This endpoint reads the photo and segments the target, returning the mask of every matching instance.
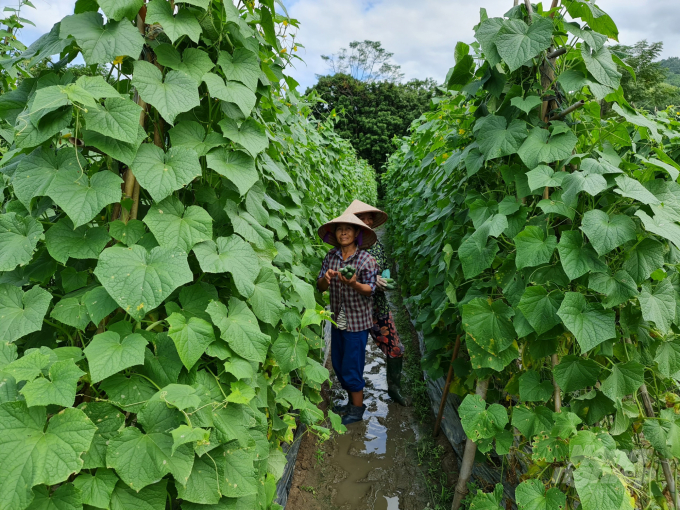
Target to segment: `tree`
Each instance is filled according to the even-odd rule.
[[[386,50],[379,41],[363,40],[365,41],[354,41],[349,44],[349,50],[343,47],[338,54],[322,55],[322,59],[328,63],[331,74],[347,74],[360,81],[369,83],[379,81],[398,82],[405,76],[400,71],[400,66],[389,62],[394,54]]]
[[[360,157],[365,159],[379,172],[393,150],[392,140],[394,136],[404,136],[413,120],[417,119],[423,112],[427,111],[437,83],[432,79],[420,80],[412,80],[404,84],[383,81],[379,82],[365,83],[347,74],[338,73],[333,75],[320,77],[318,83],[313,87],[307,90],[307,94],[316,93],[321,100],[314,109],[314,115],[320,118],[337,115],[336,131],[344,138],[349,139]]]
[[[620,45],[613,46],[611,50],[620,56],[628,66],[632,67],[635,74],[634,76],[619,64],[619,71],[622,75],[621,82],[625,98],[637,107],[649,110],[666,108],[669,104],[676,104],[680,99],[680,89],[672,85],[665,83],[667,72],[666,67],[657,60],[663,49],[663,42],[648,43],[645,39],[632,46]]]
[[[658,62],[667,72],[666,78],[666,82],[670,84],[675,86],[680,87],[680,57],[669,57]]]

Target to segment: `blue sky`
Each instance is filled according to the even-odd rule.
[[[334,53],[354,40],[380,40],[385,48],[394,53],[394,62],[402,66],[406,79],[432,77],[441,82],[453,63],[453,51],[457,41],[472,42],[473,36],[472,27],[479,21],[479,7],[485,7],[491,17],[502,15],[512,4],[512,0],[482,0],[477,2],[468,0],[284,0],[290,16],[299,20],[302,25],[295,39],[305,46],[297,53],[305,60],[289,72],[301,85],[302,90],[316,82],[315,74],[326,74],[327,68],[320,55]],[[598,5],[612,16],[620,31],[620,41],[625,44],[631,44],[641,39],[664,42],[664,56],[680,56],[680,2],[676,0],[598,0]],[[27,28],[19,38],[28,44],[50,29],[53,23],[72,12],[74,0],[32,0],[37,10],[27,9],[25,15],[36,23],[37,28]],[[0,0],[0,6],[14,6],[17,0]]]

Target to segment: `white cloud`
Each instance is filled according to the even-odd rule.
[[[298,62],[290,72],[302,85],[302,90],[316,82],[315,74],[325,74],[328,70],[320,55],[334,53],[354,40],[379,40],[385,48],[394,53],[394,61],[401,65],[407,79],[432,77],[442,82],[453,61],[453,51],[457,41],[471,42],[474,38],[472,28],[479,20],[479,8],[485,6],[490,16],[501,16],[513,3],[509,0],[484,0],[477,2],[464,0],[284,0],[292,17],[298,19],[302,25],[296,39],[306,47],[298,52],[305,62]],[[620,41],[625,44],[632,44],[641,39],[664,42],[664,56],[680,56],[680,10],[677,0],[598,0],[598,5],[612,16],[620,31]],[[28,44],[50,29],[55,22],[73,12],[74,0],[32,0],[37,9],[28,8],[22,13],[38,25],[23,30],[20,40]],[[17,0],[0,0],[0,6],[11,5]]]

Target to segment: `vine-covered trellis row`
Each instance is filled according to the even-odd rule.
[[[480,451],[504,473],[504,479],[518,483],[514,499],[521,510],[555,509],[580,505],[585,510],[622,510],[634,508],[677,508],[676,477],[680,450],[680,328],[680,186],[677,182],[680,126],[674,110],[652,114],[636,110],[623,98],[619,68],[634,72],[605,44],[619,35],[614,21],[590,0],[554,0],[553,5],[523,3],[494,18],[482,9],[472,46],[459,42],[446,84],[450,92],[413,126],[411,135],[399,141],[385,177],[386,203],[394,223],[395,254],[402,269],[400,277],[418,311],[417,321],[425,336],[424,368],[436,379],[447,372],[456,337],[460,334],[464,344],[455,363],[451,390],[464,398],[458,410],[468,439],[453,507],[459,508],[476,454]],[[489,509],[500,506],[502,486],[492,492],[473,495],[471,507]]]
[[[289,31],[298,22],[276,12],[273,0],[236,6],[230,0],[98,0],[77,0],[74,12],[25,50],[14,38],[26,11],[6,17],[5,48],[0,103],[0,510],[105,508],[125,510],[278,508],[272,501],[286,461],[279,444],[290,441],[299,420],[319,435],[331,433],[321,424],[320,389],[329,372],[321,365],[323,302],[312,286],[323,252],[314,229],[358,197],[373,203],[376,198],[375,172],[333,130],[332,122],[315,122],[294,81],[284,74],[297,47]],[[68,65],[80,55],[87,66],[73,74]],[[337,415],[329,414],[334,427],[342,428]]]

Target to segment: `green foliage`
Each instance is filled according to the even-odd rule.
[[[276,34],[298,23],[273,12],[273,2],[238,7],[215,0],[177,2],[154,0],[147,5],[146,26],[136,26],[141,0],[78,1],[73,12],[27,50],[5,33],[0,116],[0,324],[0,509],[60,508],[163,509],[168,505],[189,510],[210,507],[273,509],[274,488],[286,462],[280,444],[291,441],[300,421],[327,435],[315,403],[329,372],[321,366],[323,301],[312,286],[323,252],[315,229],[355,199],[376,202],[375,171],[333,130],[333,122],[314,120],[310,104],[295,91],[295,81],[282,74],[290,59]],[[67,65],[81,54],[88,72],[70,73]],[[14,14],[2,22],[14,30],[26,21]],[[35,66],[50,56],[61,63]]]
[[[430,108],[430,103],[435,87],[432,80],[414,80],[404,84],[382,81],[367,83],[346,74],[340,73],[328,76],[321,76],[316,84],[307,90],[307,94],[316,93],[323,102],[316,103],[314,113],[318,119],[332,118],[336,119],[335,130],[344,138],[350,141],[360,157],[367,161],[380,173],[389,155],[393,152],[392,139],[396,136],[400,137],[406,134],[411,123]]]
[[[415,122],[408,137],[398,140],[384,177],[385,202],[395,227],[392,233],[402,286],[416,311],[417,324],[426,337],[423,365],[433,379],[447,374],[451,341],[434,341],[461,336],[465,343],[454,366],[456,391],[464,398],[458,409],[464,431],[483,454],[509,455],[507,466],[519,461],[527,470],[515,493],[518,509],[562,509],[566,505],[595,510],[645,506],[654,497],[639,481],[647,475],[641,463],[633,464],[626,455],[633,449],[648,460],[655,454],[677,465],[680,438],[677,434],[678,337],[678,269],[680,241],[678,165],[680,128],[673,111],[653,116],[632,108],[624,96],[629,71],[603,42],[618,35],[613,21],[590,1],[563,1],[553,18],[538,5],[531,18],[522,4],[499,18],[490,18],[483,8],[472,47],[479,65],[468,74],[461,71],[467,46],[459,43],[445,96],[435,99],[436,109]],[[470,507],[499,508],[502,491],[471,496]],[[480,380],[488,380],[487,402],[471,392]],[[547,65],[547,53],[564,46],[565,53]],[[639,403],[650,396],[654,414],[649,416]],[[661,469],[651,470],[656,483],[665,484]],[[546,65],[556,75],[546,80]],[[571,114],[557,115],[575,103]]]

